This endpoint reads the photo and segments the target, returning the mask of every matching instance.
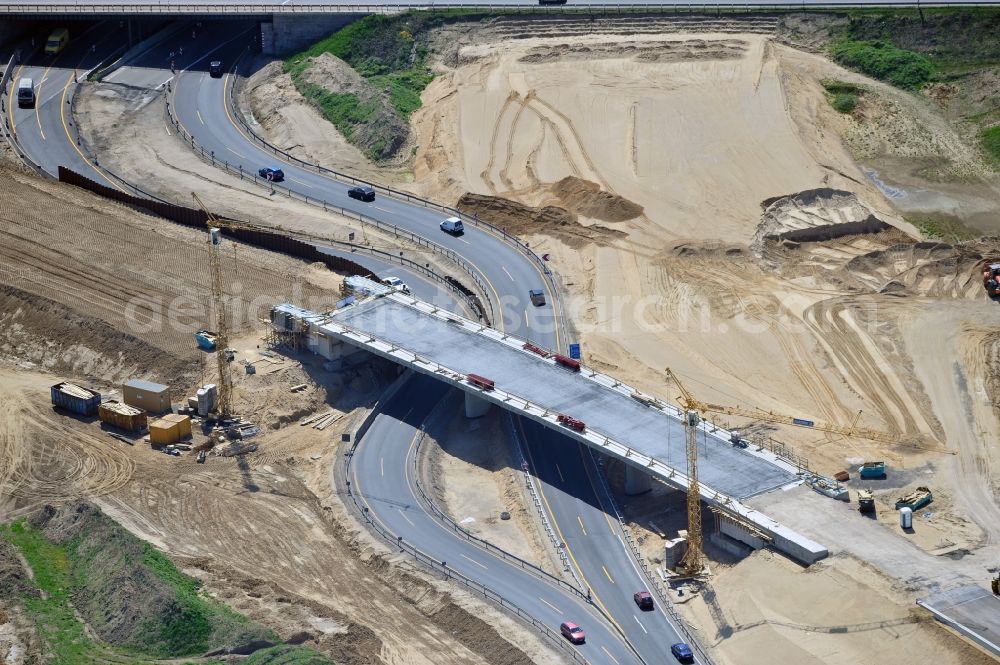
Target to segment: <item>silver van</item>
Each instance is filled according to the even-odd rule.
[[[35,106],[35,94],[33,86],[33,82],[31,78],[23,77],[18,81],[17,94],[18,106],[21,108],[31,108]]]
[[[456,235],[464,233],[464,227],[462,221],[456,217],[450,217],[440,223],[441,230]]]

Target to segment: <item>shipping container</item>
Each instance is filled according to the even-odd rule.
[[[81,415],[92,415],[96,413],[101,402],[101,395],[97,392],[69,382],[62,382],[51,387],[50,391],[52,404],[57,407]]]
[[[123,400],[126,404],[140,408],[150,413],[156,414],[171,411],[171,399],[168,386],[134,378],[123,385]]]
[[[191,420],[189,416],[176,414],[167,414],[161,419],[176,424],[178,429],[178,438],[182,439],[192,436],[192,431]]]
[[[147,425],[147,417],[143,410],[115,401],[100,404],[98,411],[99,418],[106,423],[127,431],[136,432],[144,430]]]
[[[149,430],[150,442],[155,445],[166,445],[174,443],[179,439],[179,431],[178,424],[161,418],[149,424]]]

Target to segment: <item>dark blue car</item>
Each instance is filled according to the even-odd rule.
[[[686,663],[693,663],[694,661],[693,653],[690,647],[685,643],[676,643],[671,646],[671,653],[679,662]]]
[[[284,173],[279,167],[266,167],[259,169],[258,173],[260,177],[270,181],[277,182],[284,180]]]

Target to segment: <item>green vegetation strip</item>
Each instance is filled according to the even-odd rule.
[[[1000,126],[995,126],[985,129],[980,136],[983,149],[1000,164]]]
[[[33,589],[21,593],[19,600],[33,619],[50,658],[46,665],[81,665],[102,662],[143,665],[156,659],[192,657],[220,647],[245,644],[253,640],[277,641],[277,636],[222,603],[200,595],[200,581],[181,573],[171,561],[154,547],[138,539],[96,510],[81,518],[87,520],[78,533],[61,544],[52,543],[40,529],[23,520],[0,527],[0,536],[15,546],[31,568]],[[276,656],[269,660],[264,651],[245,662],[252,664],[281,663],[308,665],[332,665],[329,660],[306,647],[281,646],[266,650]],[[88,635],[81,618],[99,635],[103,627],[116,633],[115,645],[99,643]],[[122,613],[131,612],[134,619],[123,627],[119,622]]]
[[[897,87],[913,90],[918,89],[931,80],[934,73],[934,66],[928,58],[918,53],[898,48],[890,43],[879,41],[857,41],[845,39],[834,43],[831,50],[832,57],[840,64],[860,71],[874,78],[886,81]]]
[[[33,584],[40,594],[24,594],[20,600],[34,621],[40,638],[45,643],[53,657],[48,665],[80,665],[110,661],[112,654],[115,662],[138,665],[147,662],[140,659],[132,659],[118,653],[111,652],[88,637],[81,622],[76,617],[70,596],[74,587],[72,564],[66,549],[49,543],[39,531],[22,521],[4,527],[0,534],[17,547],[34,572]]]

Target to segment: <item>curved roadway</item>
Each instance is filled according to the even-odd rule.
[[[277,162],[285,173],[285,185],[302,194],[340,208],[371,217],[425,237],[457,254],[478,268],[488,285],[488,295],[498,306],[504,317],[493,325],[511,333],[533,338],[553,348],[560,347],[551,307],[537,308],[531,306],[526,292],[533,288],[549,289],[548,282],[535,262],[489,232],[469,225],[464,235],[456,237],[441,231],[438,226],[445,217],[443,213],[382,195],[370,204],[346,196],[350,185],[298,165],[280,162],[275,156],[249,139],[231,116],[228,98],[229,75],[213,79],[207,71],[206,61],[202,61],[178,74],[174,82],[174,111],[182,126],[202,146],[217,158],[250,173]],[[211,59],[219,58],[228,67],[240,56],[251,42],[253,32],[238,27],[221,29],[213,41],[226,44],[212,53]]]
[[[647,663],[670,661],[669,645],[681,640],[659,606],[654,612],[638,612],[631,595],[646,585],[622,540],[618,524],[608,517],[607,498],[593,476],[596,470],[578,445],[552,432],[526,424],[522,429],[548,510],[573,561],[598,606],[605,609]],[[441,213],[385,196],[367,204],[346,197],[347,184],[292,164],[281,163],[289,185],[301,193],[412,231],[453,250],[481,270],[504,316],[496,326],[550,348],[561,348],[568,340],[561,340],[550,307],[532,308],[526,296],[529,288],[550,288],[536,264],[512,246],[482,229],[469,228],[463,237],[453,237],[438,230]],[[387,528],[413,542],[430,537],[422,549],[435,558],[451,558],[467,575],[499,590],[538,619],[550,621],[554,629],[565,617],[582,623],[590,638],[590,647],[582,647],[591,661],[619,665],[635,660],[613,630],[581,601],[552,587],[547,602],[540,602],[538,578],[498,559],[481,567],[492,555],[453,534],[420,508],[411,496],[391,499],[411,507],[405,511],[385,509],[386,501],[378,512]],[[276,163],[275,157],[252,142],[229,115],[228,78],[212,79],[207,72],[208,59],[221,59],[228,66],[247,48],[252,32],[244,25],[222,27],[208,40],[199,39],[176,65],[182,68],[174,79],[176,112],[185,129],[216,156],[249,170]],[[383,498],[407,492],[408,455],[404,442],[412,441],[418,425],[443,394],[443,386],[435,391],[413,380],[390,408],[412,410],[409,415],[388,411],[376,420],[352,471],[375,509]],[[61,163],[89,176],[88,169],[96,170],[75,145],[67,121],[66,96],[72,84],[73,69],[60,70],[55,59],[25,69],[45,79],[38,116],[39,136],[23,131],[31,115],[15,111],[19,138],[30,156],[51,173]],[[113,49],[113,37],[88,56],[83,39],[61,56],[94,67],[104,48]],[[415,274],[395,267],[421,298],[433,290]],[[151,67],[170,60],[168,42],[144,56]],[[395,483],[381,484],[387,473],[397,475]],[[378,471],[367,461],[378,450]],[[45,88],[58,86],[58,96]]]
[[[351,488],[369,510],[369,514],[391,533],[403,535],[406,541],[434,559],[500,593],[507,599],[556,631],[562,621],[571,620],[585,627],[587,642],[576,647],[585,658],[594,663],[632,664],[636,659],[614,629],[607,625],[583,598],[569,593],[510,562],[501,559],[443,525],[420,504],[412,475],[416,441],[428,416],[449,390],[446,385],[422,375],[415,375],[409,378],[387,407],[376,419],[355,450],[351,466]]]
[[[78,78],[104,60],[127,36],[117,23],[106,22],[96,24],[77,34],[71,31],[69,44],[57,55],[45,55],[40,46],[35,54],[26,56],[24,62],[15,69],[11,86],[11,102],[7,107],[9,125],[13,128],[17,141],[29,158],[54,177],[60,165],[66,166],[89,178],[120,189],[114,181],[105,177],[87,158],[81,147],[76,144],[75,133],[72,129],[73,119],[69,103]],[[15,100],[17,82],[24,77],[32,78],[36,94],[35,108],[19,108]]]

